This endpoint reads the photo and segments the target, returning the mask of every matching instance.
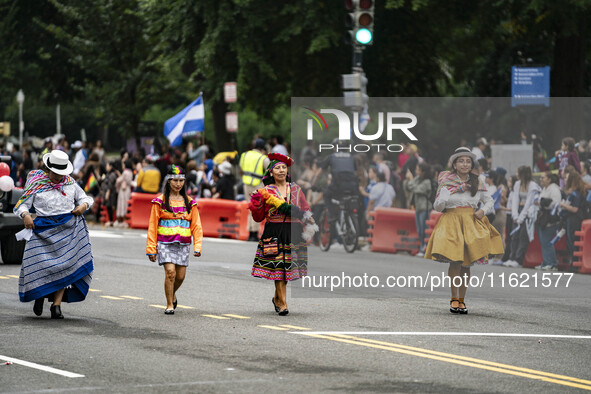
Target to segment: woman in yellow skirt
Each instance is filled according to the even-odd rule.
[[[461,147],[456,150],[449,160],[451,164],[451,171],[444,171],[439,174],[437,195],[434,204],[434,209],[443,213],[433,231],[429,240],[425,254],[425,258],[450,264],[448,272],[451,284],[451,292],[450,311],[454,313],[467,314],[468,310],[464,301],[467,286],[470,276],[470,268],[474,263],[487,264],[489,257],[504,254],[501,236],[489,222],[484,214],[491,212],[494,207],[494,202],[477,176],[473,173],[476,157],[468,148]],[[480,202],[482,207],[478,208]]]

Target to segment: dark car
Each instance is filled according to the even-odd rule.
[[[11,191],[5,192],[0,191],[0,248],[2,260],[4,264],[21,264],[22,262],[26,241],[17,241],[15,237],[16,233],[24,229],[24,223],[22,219],[16,216],[13,212],[13,208],[22,194],[22,189],[14,189]],[[11,163],[11,156],[0,156],[0,162],[6,162],[9,166]]]

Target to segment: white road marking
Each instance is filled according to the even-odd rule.
[[[293,331],[292,334],[309,335],[330,335],[334,334],[349,335],[386,335],[409,336],[479,336],[502,337],[520,337],[543,338],[555,338],[578,339],[591,339],[591,336],[577,335],[547,334],[535,334],[513,333],[489,333],[467,332],[374,332],[352,331],[317,331],[299,332]]]
[[[89,230],[89,234],[91,238],[123,238],[124,236],[120,234],[111,233],[106,231]]]
[[[7,362],[12,362],[13,364],[17,364],[44,371],[56,374],[67,377],[72,378],[84,377],[84,375],[74,373],[54,368],[34,363],[6,356],[0,355],[0,360],[3,360]]]

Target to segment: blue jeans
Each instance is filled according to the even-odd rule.
[[[557,263],[556,252],[554,246],[549,243],[555,235],[559,228],[558,224],[543,229],[539,227],[537,229],[543,257],[542,266],[546,266],[557,267]]]
[[[426,246],[425,239],[425,231],[427,227],[426,222],[429,216],[429,211],[415,211],[415,220],[418,236],[420,240],[420,251],[423,252]]]

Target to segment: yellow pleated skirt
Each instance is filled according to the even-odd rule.
[[[485,263],[489,257],[502,255],[504,251],[502,239],[499,233],[489,222],[486,216],[479,220],[474,216],[474,209],[470,207],[462,207],[447,210],[439,219],[430,237],[425,254],[425,258],[443,262],[459,262],[464,266],[469,266],[476,262]]]

